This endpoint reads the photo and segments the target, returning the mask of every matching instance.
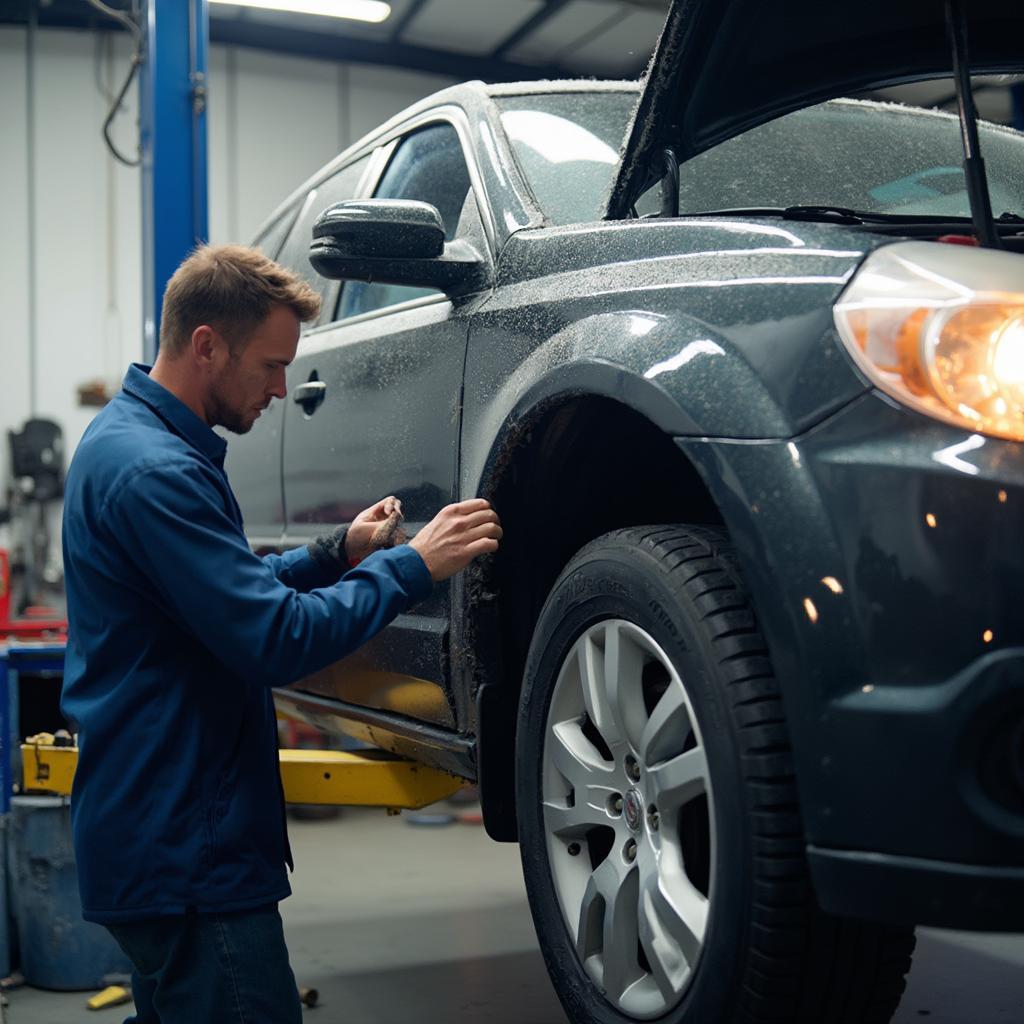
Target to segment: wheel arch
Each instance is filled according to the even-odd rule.
[[[498,554],[475,564],[467,574],[464,594],[465,650],[472,652],[471,672],[475,687],[478,771],[485,823],[493,839],[515,840],[514,747],[519,698],[530,639],[545,598],[565,565],[583,545],[614,529],[664,521],[725,525],[719,508],[693,462],[673,440],[680,412],[666,407],[669,397],[653,385],[624,387],[621,370],[613,366],[591,366],[581,375],[575,365],[570,374],[556,374],[527,393],[491,447],[478,490],[500,514],[505,536]],[[625,396],[646,395],[647,402],[625,402]]]

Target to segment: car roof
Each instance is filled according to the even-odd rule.
[[[633,80],[561,79],[483,85],[483,90],[492,98],[512,96],[558,93],[575,93],[628,92],[639,93],[641,82]],[[475,85],[481,83],[469,83]]]
[[[312,175],[287,197],[260,225],[257,238],[287,211],[302,201],[309,191],[331,176],[363,150],[370,147],[401,124],[435,108],[454,105],[466,109],[478,108],[482,104],[508,97],[573,93],[607,93],[640,94],[641,83],[637,81],[576,79],[487,84],[479,81],[471,81],[447,87],[425,97],[401,111],[369,133],[360,138]],[[955,121],[957,116],[944,111],[903,105],[897,102],[838,97],[827,102],[831,105],[855,105],[859,107]],[[1017,136],[1016,130],[983,121],[987,129],[1004,131]]]
[[[370,132],[354,142],[308,178],[283,201],[273,211],[259,226],[256,237],[260,236],[288,210],[302,201],[309,191],[330,177],[362,151],[370,147],[406,121],[439,107],[454,105],[468,110],[477,109],[496,98],[561,93],[605,93],[610,92],[639,93],[640,83],[636,81],[582,79],[577,80],[567,79],[490,84],[475,80],[450,86],[426,96],[402,110]]]

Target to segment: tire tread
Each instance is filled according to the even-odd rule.
[[[682,526],[659,529],[633,528],[615,531],[614,540],[643,549],[655,558],[705,624],[741,745],[740,756],[745,780],[755,794],[747,808],[753,820],[754,887],[758,895],[752,906],[751,937],[736,1024],[887,1024],[901,999],[915,943],[913,930],[838,918],[822,912],[815,904],[804,852],[804,835],[781,691],[744,585],[735,552],[725,532],[714,527]]]

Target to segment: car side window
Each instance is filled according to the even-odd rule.
[[[298,214],[278,257],[278,261],[302,277],[326,302],[328,296],[333,297],[336,283],[319,275],[309,262],[309,251],[312,238],[312,227],[317,217],[328,207],[335,203],[354,197],[369,158],[365,157],[348,165],[310,191],[302,202]],[[324,307],[317,323],[330,322],[330,311]]]
[[[276,260],[280,252],[283,242],[295,220],[299,209],[297,205],[292,205],[287,210],[260,233],[252,244],[270,258]]]
[[[441,215],[448,242],[454,237],[463,207],[470,192],[469,172],[456,129],[450,123],[438,123],[412,132],[397,147],[374,194],[375,198],[420,200],[436,207]],[[436,289],[390,284],[349,281],[344,285],[340,299],[337,320],[354,316],[423,296],[439,293]]]

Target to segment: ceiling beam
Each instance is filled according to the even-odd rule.
[[[429,0],[411,0],[409,6],[393,27],[390,38],[392,43],[397,43],[406,29]]]
[[[521,41],[532,34],[552,17],[570,1],[568,0],[545,0],[544,6],[524,22],[498,45],[490,54],[490,60],[502,60],[505,54],[515,47]]]
[[[269,24],[250,18],[223,18],[210,16],[210,42],[324,60],[379,65],[436,74],[462,81],[476,79],[495,82],[575,77],[580,74],[557,65],[531,65],[384,40],[355,39],[320,31]],[[49,4],[38,8],[39,28],[63,28],[123,31],[119,25],[80,0],[54,0]],[[27,24],[30,1],[8,5],[0,0],[0,24]],[[407,17],[422,4],[414,0]]]
[[[285,29],[253,23],[210,19],[210,42],[254,48],[320,59],[387,66],[436,74],[459,80],[479,79],[490,82],[518,81],[573,76],[565,68],[551,65],[530,65],[393,42],[353,39],[300,29]]]

